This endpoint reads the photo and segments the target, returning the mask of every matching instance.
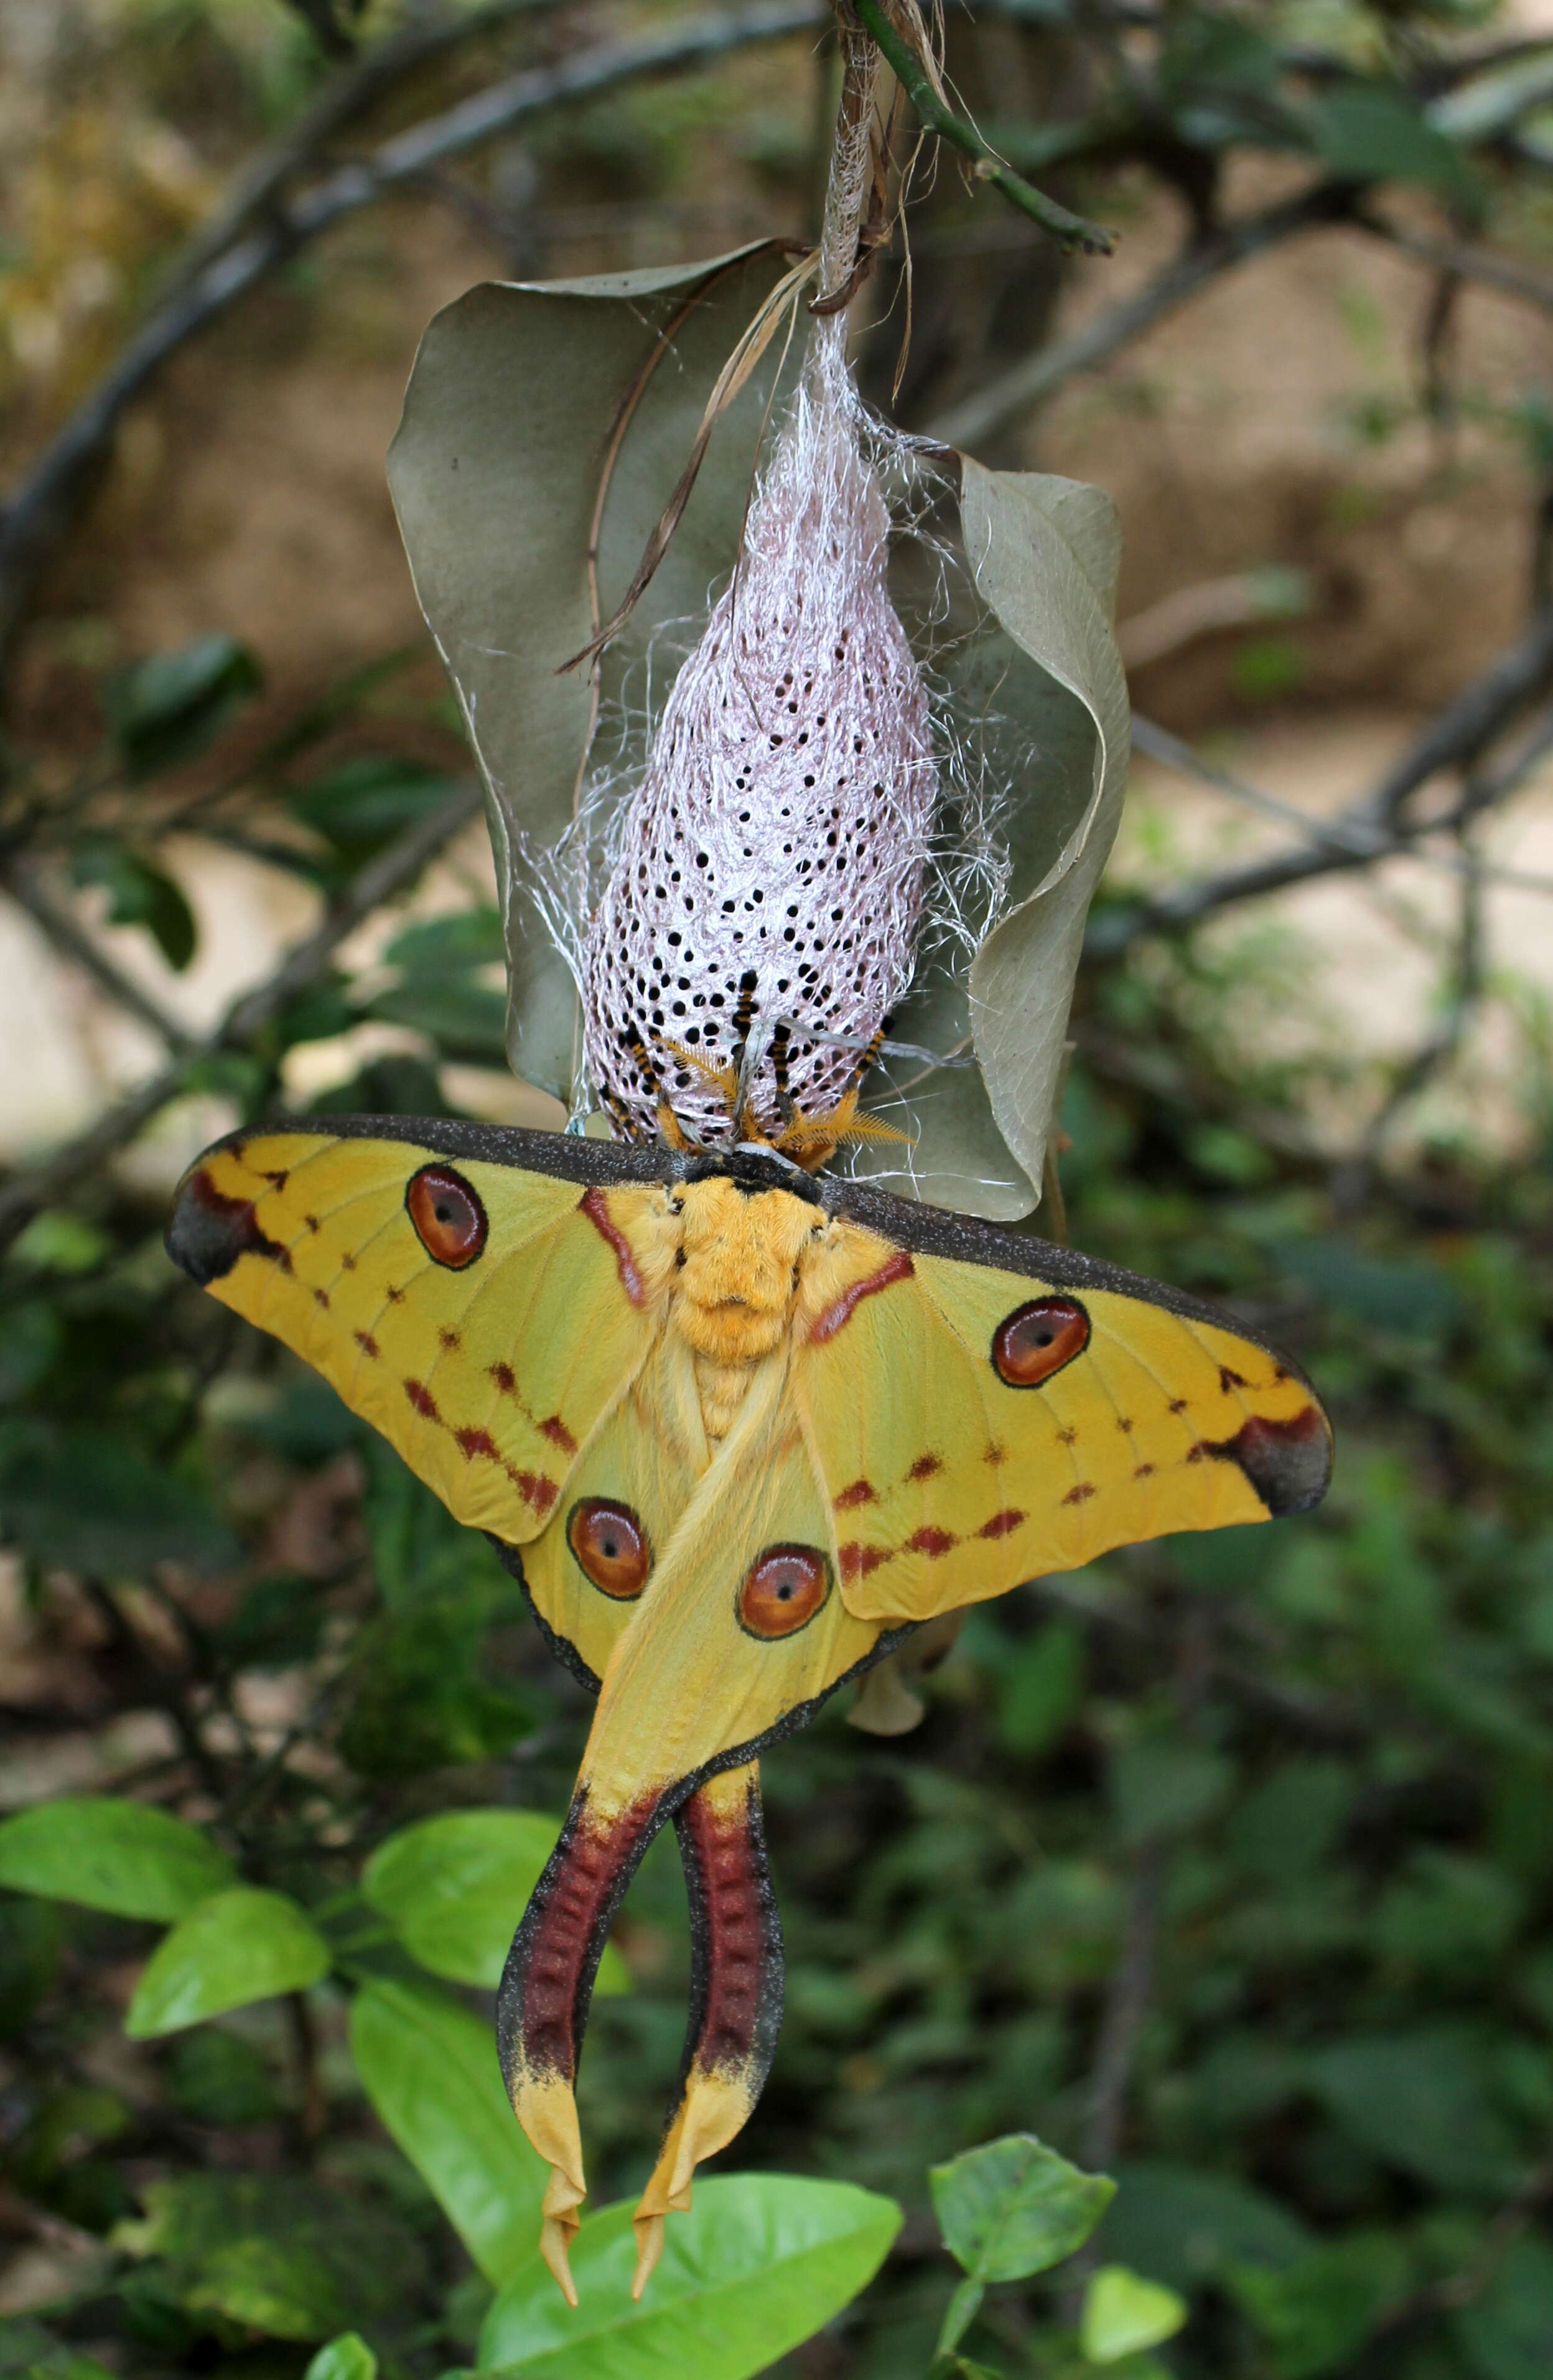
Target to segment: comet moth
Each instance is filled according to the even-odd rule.
[[[1170,1289],[1036,1239],[812,1169],[770,1141],[710,1148],[630,1145],[430,1120],[336,1119],[237,1135],[209,1150],[185,1179],[168,1234],[171,1255],[198,1282],[309,1361],[467,1524],[490,1534],[553,1650],[599,1699],[564,1830],[517,1930],[498,1999],[500,2055],[517,2119],[550,2166],[543,2249],[562,2285],[587,2183],[573,2091],[592,1984],[612,1917],[648,1844],[666,1822],[676,1828],[692,1913],[694,1977],[681,2084],[637,2218],[640,2286],[657,2257],[666,2215],[688,2205],[694,2168],[734,2138],[758,2097],[774,2050],[782,2000],[781,1937],[762,1838],[758,1756],[928,1621],[1133,1541],[1307,1511],[1325,1491],[1329,1427],[1306,1380],[1259,1337]]]

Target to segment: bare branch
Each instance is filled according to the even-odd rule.
[[[366,160],[338,167],[299,197],[268,207],[261,226],[212,258],[156,307],[97,386],[77,408],[18,489],[0,523],[0,653],[13,641],[42,568],[69,528],[123,414],[175,353],[300,248],[351,213],[442,163],[541,113],[637,79],[687,70],[742,48],[819,27],[825,15],[819,0],[768,0],[760,7],[694,18],[659,39],[598,44],[555,65],[525,69],[382,143]]]
[[[405,830],[379,857],[362,869],[321,925],[290,950],[270,977],[234,1002],[210,1036],[113,1106],[88,1129],[36,1165],[18,1172],[0,1190],[0,1250],[10,1245],[38,1208],[73,1185],[136,1137],[151,1120],[183,1093],[195,1068],[224,1050],[242,1048],[299,992],[323,974],[338,946],[375,908],[413,884],[427,865],[480,810],[480,790],[471,783],[431,815]]]
[[[115,961],[84,931],[68,911],[57,903],[34,868],[17,860],[0,880],[5,889],[33,921],[60,953],[90,976],[115,1003],[152,1029],[173,1053],[188,1056],[196,1046],[194,1038],[146,991],[120,970]]]
[[[1051,396],[1068,380],[1095,368],[1225,272],[1311,228],[1345,220],[1353,205],[1353,185],[1330,179],[1195,242],[1143,289],[1091,318],[1067,337],[1042,347],[930,422],[927,434],[947,445],[974,449]]]

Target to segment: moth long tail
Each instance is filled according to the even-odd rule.
[[[780,1923],[765,1851],[758,1764],[752,1763],[712,1778],[684,1803],[674,1817],[690,1910],[693,1963],[690,2010],[679,2087],[660,2155],[634,2216],[638,2255],[632,2296],[639,2298],[661,2252],[667,2213],[688,2211],[695,2167],[728,2144],[746,2122],[769,2073],[782,2016],[783,1963]]]
[[[540,2251],[570,2304],[576,2304],[568,2251],[587,2191],[575,2096],[576,2077],[595,1977],[612,1920],[641,1856],[666,1814],[661,1794],[649,1794],[613,1815],[594,1815],[585,1785],[576,1791],[558,1843],[530,1898],[506,1961],[497,2002],[498,2044],[504,2075],[515,2114],[531,2143],[552,2168],[544,2199]]]

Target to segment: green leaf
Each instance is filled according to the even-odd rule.
[[[120,673],[106,687],[105,705],[109,726],[129,776],[136,780],[188,759],[207,747],[244,700],[261,686],[261,674],[252,653],[227,636],[213,633],[175,650],[152,656]]]
[[[750,2380],[824,2325],[869,2282],[886,2255],[903,2219],[895,2202],[846,2184],[754,2174],[698,2181],[692,2209],[669,2220],[661,2261],[639,2304],[629,2297],[636,2254],[630,2204],[620,2203],[584,2221],[570,2254],[580,2306],[569,2309],[537,2252],[514,2275],[489,2312],[479,2348],[479,2369],[509,2371],[526,2380]]]
[[[1098,2244],[1107,2256],[1179,2290],[1188,2291],[1215,2277],[1230,2263],[1280,2267],[1292,2264],[1316,2245],[1307,2229],[1279,2203],[1236,2177],[1160,2161],[1138,2161],[1121,2168],[1118,2194],[1105,2219]]]
[[[561,1821],[537,1813],[479,1809],[449,1813],[419,1822],[390,1837],[371,1857],[362,1876],[362,1889],[370,1903],[392,1923],[410,1955],[431,1972],[454,1981],[493,1989],[499,1982],[515,1929],[557,1840]],[[595,1989],[609,1994],[630,1989],[630,1979],[618,1951],[606,1946]]]
[[[1396,2240],[1384,2235],[1358,2234],[1319,2249],[1278,2273],[1231,2265],[1223,2276],[1225,2285],[1268,2345],[1273,2380],[1316,2380],[1347,2365],[1382,2316],[1403,2297],[1407,2281],[1406,2255]]]
[[[303,2380],[376,2380],[378,2358],[358,2334],[353,2331],[344,2333],[331,2340],[315,2354],[308,2365]]]
[[[1119,1831],[1124,1843],[1134,1846],[1189,1831],[1211,1816],[1230,1792],[1234,1775],[1232,1765],[1220,1755],[1173,1738],[1146,1735],[1122,1745],[1111,1765],[1110,1782]]]
[[[1309,103],[1307,116],[1316,154],[1333,174],[1365,181],[1401,180],[1424,183],[1457,198],[1470,198],[1476,187],[1474,176],[1457,143],[1427,118],[1419,103],[1396,85],[1354,81],[1340,86]]]
[[[1012,2134],[984,2144],[929,2170],[933,2203],[947,2247],[971,2277],[985,2283],[1018,2279],[1045,2270],[1074,2252],[1089,2237],[1116,2192],[1110,2178],[1086,2175],[1031,2134]]]
[[[155,1466],[137,1446],[100,1429],[56,1429],[39,1425],[19,1429],[0,1455],[0,1529],[35,1560],[115,1580],[136,1576],[159,1560],[175,1560],[205,1571],[222,1569],[237,1556],[237,1542],[201,1492],[174,1474]]]
[[[1465,2028],[1442,2026],[1415,2031],[1353,2037],[1315,2054],[1306,2061],[1306,2077],[1336,2123],[1371,2153],[1401,2171],[1454,2193],[1497,2195],[1515,2190],[1523,2174],[1511,2133],[1491,2101],[1480,2042]]]
[[[135,1918],[172,1923],[237,1881],[231,1859],[197,1828],[164,1811],[138,1802],[105,1796],[67,1796],[28,1809],[0,1823],[0,1886]]]
[[[936,2354],[940,2357],[952,2355],[977,2313],[985,2296],[985,2284],[967,2275],[957,2283],[945,2310],[937,2342]]]
[[[238,1887],[200,1901],[164,1938],[144,1968],[124,2023],[131,2038],[148,2038],[166,2034],[256,2000],[310,1987],[326,1974],[332,1962],[328,1945],[295,1901],[277,1892]]]
[[[100,887],[108,893],[108,920],[113,925],[143,927],[151,935],[170,966],[180,972],[188,965],[197,946],[198,931],[194,915],[181,888],[165,871],[126,844],[106,839],[93,839],[79,851],[72,864],[72,880],[77,885]]]
[[[447,1057],[460,1062],[504,1067],[504,996],[494,989],[462,977],[419,977],[377,993],[362,1003],[360,1014],[378,1022],[403,1025],[431,1037]]]
[[[1457,2337],[1474,2380],[1547,2380],[1553,2368],[1553,2250],[1542,2240],[1529,2236],[1512,2243],[1478,2300],[1457,2313],[1453,2320]]]
[[[382,953],[383,963],[414,977],[459,975],[472,969],[503,965],[504,953],[500,914],[495,905],[484,905],[415,922],[399,932]]]
[[[92,2357],[82,2355],[30,2317],[0,2317],[0,2375],[24,2375],[24,2380],[115,2380],[111,2369]]]
[[[196,2315],[215,2315],[281,2338],[318,2342],[391,2315],[423,2285],[426,2262],[408,2228],[377,2208],[368,2208],[341,2190],[301,2176],[200,2174],[152,2182],[142,2192],[147,2215],[116,2227],[115,2242],[136,2256],[159,2258],[177,2302]]]
[[[98,1226],[66,1209],[46,1209],[34,1216],[11,1246],[10,1261],[26,1268],[67,1277],[96,1271],[114,1248],[110,1236]],[[16,1324],[15,1313],[6,1316],[6,1331],[7,1339]]]
[[[286,803],[292,816],[322,837],[342,859],[354,866],[384,847],[399,832],[444,803],[459,789],[457,781],[428,764],[402,756],[365,756],[345,762],[291,795]]]
[[[357,1993],[350,2013],[350,2047],[358,2072],[381,2121],[431,2190],[482,2273],[496,2286],[507,2280],[533,2253],[550,2168],[527,2142],[507,2102],[491,2028],[444,1996],[420,1986],[377,1979]]]
[[[1188,2306],[1173,2291],[1139,2277],[1125,2266],[1111,2264],[1093,2273],[1086,2287],[1080,2325],[1080,2339],[1084,2355],[1094,2363],[1108,2364],[1162,2343],[1182,2328],[1187,2319]]]

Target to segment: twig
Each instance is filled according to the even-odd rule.
[[[151,314],[98,385],[78,407],[23,480],[0,522],[0,653],[13,640],[47,560],[69,528],[123,414],[176,352],[301,247],[384,193],[548,109],[579,101],[630,80],[690,69],[737,49],[808,30],[823,21],[819,0],[769,0],[760,7],[695,18],[658,40],[600,43],[553,66],[526,69],[387,140],[361,162],[338,167],[301,196],[268,209],[261,227],[227,248],[176,287]]]
[[[1362,228],[1389,244],[1443,273],[1486,285],[1547,310],[1553,310],[1553,282],[1511,261],[1477,246],[1438,238],[1398,224],[1367,209],[1356,210],[1353,220]]]
[[[37,1209],[110,1158],[183,1092],[194,1069],[224,1050],[245,1046],[301,990],[322,975],[338,946],[372,910],[413,883],[431,858],[479,813],[480,791],[472,783],[430,816],[406,829],[379,857],[360,871],[322,926],[294,946],[266,980],[239,997],[207,1038],[106,1111],[93,1125],[36,1165],[18,1173],[0,1191],[0,1250],[10,1245]]]
[[[927,435],[947,445],[974,449],[1053,395],[1067,381],[1100,364],[1223,273],[1309,229],[1345,221],[1353,206],[1353,185],[1330,179],[1195,242],[1143,289],[1096,315],[1066,337],[1038,349],[928,424]]]
[[[1333,872],[1365,868],[1385,857],[1407,855],[1452,875],[1553,896],[1553,876],[1419,847],[1422,837],[1452,832],[1512,792],[1553,747],[1552,711],[1501,769],[1469,778],[1457,804],[1444,815],[1379,823],[1382,804],[1400,784],[1414,791],[1451,757],[1438,720],[1376,791],[1332,820],[1320,820],[1209,763],[1150,722],[1134,720],[1135,747],[1256,809],[1299,827],[1303,840],[1300,848],[1206,878],[1092,919],[1085,939],[1088,959],[1113,959],[1144,934],[1178,930],[1224,907]],[[1462,698],[1459,723],[1474,731],[1460,736],[1459,763],[1489,739],[1496,727],[1485,727],[1480,708]],[[1517,680],[1496,724],[1501,728],[1530,683]]]
[[[58,952],[89,975],[116,1004],[152,1029],[172,1052],[188,1057],[196,1047],[195,1038],[149,993],[128,978],[52,896],[34,869],[24,862],[17,861],[0,878],[6,891],[30,917]]]
[[[1066,251],[1108,256],[1114,252],[1116,234],[1072,212],[1004,164],[972,124],[949,108],[926,71],[921,60],[877,0],[850,0],[855,18],[867,29],[924,125],[976,161],[977,178],[987,181],[1036,223]]]

